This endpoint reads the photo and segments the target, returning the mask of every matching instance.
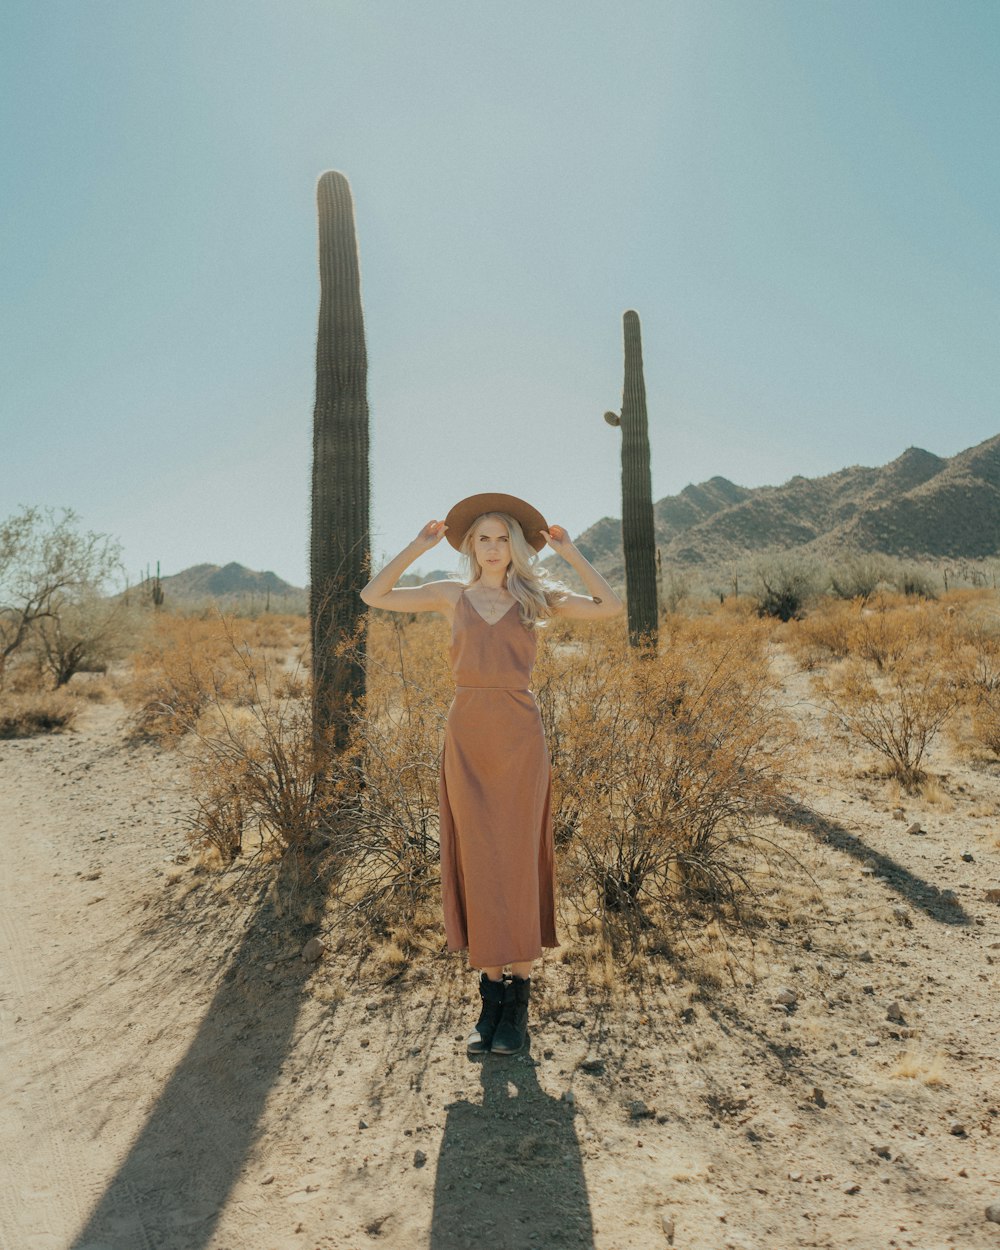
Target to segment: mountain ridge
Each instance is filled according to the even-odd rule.
[[[999,434],[947,459],[913,445],[883,467],[849,466],[814,479],[797,474],[781,485],[745,488],[717,476],[654,502],[654,524],[661,561],[684,566],[714,566],[781,549],[826,560],[845,550],[877,553],[914,560],[984,558],[1000,554],[1000,438]],[[611,579],[624,575],[620,520],[604,516],[576,539],[577,547]]]

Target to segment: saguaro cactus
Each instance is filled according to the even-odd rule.
[[[639,315],[630,309],[623,314],[624,356],[624,381],[621,413],[605,412],[605,420],[622,430],[621,464],[622,468],[622,525],[626,580],[627,613],[630,645],[656,648],[658,632],[657,573],[646,399],[643,372]]]
[[[310,621],[311,625],[314,735],[316,742],[331,743],[338,750],[346,744],[350,703],[364,694],[365,609],[357,591],[367,582],[370,558],[367,363],[353,204],[349,184],[341,173],[329,170],[320,177],[317,189],[319,228],[320,308],[316,355],[316,384],[313,429],[312,497],[310,557]],[[354,644],[338,655],[339,645],[353,638]]]

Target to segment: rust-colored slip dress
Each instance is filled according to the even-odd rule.
[[[442,904],[448,950],[468,949],[469,965],[479,969],[539,958],[543,947],[557,947],[554,916],[554,857],[551,815],[551,766],[539,710],[529,686],[537,649],[536,633],[522,625],[516,602],[492,626],[477,612],[463,590],[455,607],[450,658],[457,689],[448,714],[439,783]]]

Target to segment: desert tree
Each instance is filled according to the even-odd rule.
[[[70,509],[57,510],[26,506],[0,523],[0,687],[12,656],[22,648],[41,623],[52,620],[67,601],[100,591],[121,565],[119,544],[111,536],[78,529],[78,516]]]

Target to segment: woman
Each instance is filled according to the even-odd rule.
[[[481,1014],[466,1043],[469,1053],[515,1054],[525,1046],[532,963],[546,947],[558,946],[554,923],[554,859],[550,810],[551,768],[539,712],[528,685],[537,650],[537,630],[552,615],[586,620],[613,617],[625,606],[598,571],[580,554],[561,525],[548,526],[540,513],[525,501],[506,494],[481,493],[459,501],[443,521],[433,520],[360,591],[364,603],[397,612],[440,611],[452,624],[451,660],[457,690],[448,714],[440,776],[441,890],[448,949],[468,949],[470,966],[480,969]],[[467,581],[439,580],[409,589],[394,587],[403,571],[444,537],[467,558]],[[547,582],[534,564],[546,542],[576,570],[591,596],[580,596]]]

